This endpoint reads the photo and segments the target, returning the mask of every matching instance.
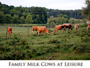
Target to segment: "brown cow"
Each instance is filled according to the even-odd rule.
[[[77,31],[79,27],[79,25],[77,24],[75,24],[74,29],[75,27],[75,31]]]
[[[88,23],[87,28],[87,30],[90,30],[90,23]]]
[[[34,34],[34,31],[37,31],[37,26],[32,26],[32,31]]]
[[[54,31],[54,33],[59,30],[63,29],[63,33],[65,29],[66,28],[62,25],[56,25]]]
[[[63,24],[64,27],[72,30],[73,29],[71,24]]]
[[[50,31],[44,26],[39,26],[38,28],[37,26],[38,36],[40,32],[41,33],[42,31],[42,33],[46,33],[50,34]]]
[[[9,27],[7,29],[8,34],[9,32],[9,37],[11,37],[12,29],[13,28]]]

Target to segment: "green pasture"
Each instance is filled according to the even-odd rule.
[[[49,28],[51,29],[47,28],[50,30],[51,34],[51,35],[46,34],[42,34],[42,33],[39,35],[38,36],[36,30],[33,35],[31,27],[29,27],[29,36],[28,33],[28,27],[12,27],[13,31],[12,29],[12,37],[10,38],[8,37],[8,33],[6,38],[6,34],[7,26],[0,26],[0,59],[3,60],[47,60],[51,57],[52,57],[51,60],[90,60],[90,32],[89,30],[88,32],[86,27],[80,27],[78,31],[72,30],[65,29],[67,30],[63,33],[62,30],[60,30],[56,33],[54,34],[53,32],[54,28]]]

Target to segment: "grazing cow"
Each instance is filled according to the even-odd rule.
[[[87,28],[87,30],[90,30],[90,23],[88,23]]]
[[[63,24],[64,27],[72,30],[73,29],[71,24]]]
[[[59,30],[63,29],[63,33],[65,29],[66,28],[62,25],[56,25],[54,31],[54,33]]]
[[[7,32],[9,33],[9,37],[11,37],[12,29],[11,27],[8,27]]]
[[[37,31],[37,26],[32,26],[32,31],[34,34],[34,31]]]
[[[79,25],[77,24],[75,24],[74,29],[75,27],[75,31],[77,31],[79,27]]]
[[[46,33],[50,34],[50,31],[44,26],[38,26],[37,28],[38,34],[39,36],[39,32],[40,33],[43,32],[41,33]]]

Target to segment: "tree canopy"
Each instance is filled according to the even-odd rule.
[[[85,9],[87,8],[83,8],[83,10],[83,12],[82,11],[82,10],[62,10],[52,9],[48,9],[44,7],[26,7],[18,6],[20,7],[15,7],[11,5],[12,6],[9,6],[5,4],[2,4],[0,1],[0,24],[8,23],[12,23],[16,24],[21,23],[26,23],[30,24],[28,23],[33,24],[46,24],[48,21],[48,17],[49,19],[52,15],[54,18],[53,17],[54,21],[57,21],[58,25],[60,23],[65,23],[63,22],[67,23],[70,21],[68,20],[72,18],[77,19],[82,19],[86,17],[84,16],[82,16],[81,11],[82,13],[84,12],[84,15],[88,15],[87,18],[90,19],[90,12],[85,10],[84,9]],[[90,6],[88,2],[89,0],[85,0],[87,1],[86,5],[87,3],[87,7],[89,7]],[[28,22],[26,21],[30,19],[31,21],[32,22],[28,21]],[[28,18],[29,14],[30,16],[30,18]],[[8,20],[7,18],[8,16]],[[55,20],[56,18],[57,20]]]
[[[89,19],[90,21],[90,0],[86,0],[86,5],[88,6],[84,7],[83,8],[82,15],[85,15],[88,21]]]

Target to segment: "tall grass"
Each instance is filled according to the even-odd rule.
[[[58,33],[53,34],[53,32],[54,28],[50,28],[51,34],[51,35],[46,34],[42,34],[42,33],[39,35],[37,35],[37,31],[36,33],[35,31],[33,35],[32,31],[30,27],[29,36],[27,36],[28,34],[28,28],[26,27],[12,27],[13,29],[12,38],[7,38],[4,36],[6,31],[6,27],[0,27],[1,28],[0,31],[1,31],[0,36],[0,59],[3,60],[23,60],[25,59],[36,60],[34,59],[39,60],[47,60],[52,56],[53,56],[52,60],[90,60],[90,41],[89,43],[90,39],[90,31],[87,31],[86,27],[80,27],[78,31],[72,30],[66,30],[63,34],[61,29],[60,31],[59,29]]]

